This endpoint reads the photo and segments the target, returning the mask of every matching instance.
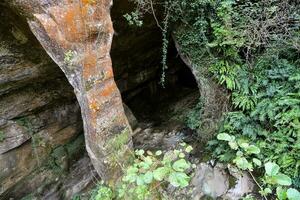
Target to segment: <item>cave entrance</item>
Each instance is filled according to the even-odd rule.
[[[155,21],[151,15],[145,15],[142,27],[129,26],[123,15],[132,11],[134,6],[126,1],[115,1],[111,14],[115,30],[115,34],[112,45],[111,54],[116,82],[122,94],[123,101],[130,109],[137,120],[138,124],[131,124],[135,132],[139,132],[133,137],[135,148],[147,148],[147,142],[157,140],[150,137],[148,141],[139,141],[143,138],[147,137],[148,133],[154,135],[158,132],[168,135],[172,132],[181,133],[183,129],[186,129],[185,120],[189,112],[198,102],[200,95],[196,80],[190,69],[184,63],[179,56],[173,41],[170,41],[167,62],[168,68],[165,72],[164,88],[161,82],[162,70],[162,66],[161,62],[162,58],[162,36],[161,31],[157,26]],[[152,143],[148,148],[155,148]],[[132,117],[128,117],[130,122]],[[158,141],[156,145],[160,145]]]

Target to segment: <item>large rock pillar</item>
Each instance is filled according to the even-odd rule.
[[[131,145],[131,130],[124,112],[120,93],[114,81],[110,52],[113,34],[113,28],[110,16],[110,8],[112,4],[112,0],[6,0],[8,5],[14,8],[17,12],[26,17],[31,30],[49,55],[59,66],[63,71],[73,87],[79,103],[81,107],[81,111],[84,125],[86,148],[94,166],[101,177],[109,183],[115,182],[120,176],[121,171],[129,157]]]

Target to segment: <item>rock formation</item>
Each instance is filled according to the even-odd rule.
[[[6,1],[9,6],[20,13],[25,16],[32,31],[48,54],[63,71],[71,85],[72,85],[81,108],[85,134],[86,148],[96,170],[103,179],[108,181],[114,181],[120,176],[121,168],[124,163],[115,161],[120,157],[125,161],[124,156],[127,155],[131,145],[131,129],[125,116],[120,93],[114,81],[110,55],[109,55],[113,34],[113,29],[110,14],[111,0],[102,0],[98,1],[88,0],[73,1],[69,0],[60,1],[52,0],[43,1],[21,0]]]

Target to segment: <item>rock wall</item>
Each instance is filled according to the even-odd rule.
[[[133,4],[126,0],[114,0],[114,4],[112,8],[111,14],[115,32],[113,39],[111,53],[113,67],[118,87],[123,94],[125,100],[132,98],[143,89],[150,86],[152,82],[158,82],[161,72],[161,45],[162,41],[161,36],[161,31],[157,26],[152,15],[149,14],[145,15],[142,27],[137,27],[133,25],[129,25],[123,15],[131,12],[136,8]]]
[[[60,69],[48,56],[32,34],[26,22],[6,6],[0,5],[1,14],[0,29],[0,199],[7,199],[18,194],[25,194],[34,189],[34,184],[40,183],[43,179],[38,172],[42,167],[56,167],[60,168],[62,165],[60,158],[67,165],[76,157],[75,154],[83,150],[83,138],[77,139],[82,132],[82,121],[80,113],[80,109],[71,86]],[[74,144],[76,148],[65,149],[64,155],[59,158],[55,156],[55,152],[68,144]],[[40,181],[28,181],[31,179],[42,180]]]
[[[129,150],[131,147],[131,130],[124,112],[123,105],[120,93],[115,83],[113,73],[110,55],[109,55],[113,33],[114,33],[110,16],[110,8],[112,4],[112,0],[101,0],[97,1],[85,0],[76,1],[66,0],[62,1],[50,0],[45,1],[29,0],[8,0],[3,2],[23,16],[29,24],[31,30],[48,54],[61,69],[74,89],[78,101],[80,105],[84,128],[86,147],[88,153],[95,168],[102,179],[113,186],[115,182],[120,176],[122,169],[128,160],[123,158],[130,155]],[[115,162],[120,158],[122,162]]]

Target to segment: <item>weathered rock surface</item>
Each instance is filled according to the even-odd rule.
[[[193,62],[188,54],[183,52],[180,45],[177,40],[176,34],[173,34],[173,38],[176,47],[181,58],[184,62],[190,69],[196,79],[201,96],[202,104],[202,111],[201,116],[202,126],[200,130],[203,135],[206,135],[201,139],[206,140],[212,137],[216,130],[217,130],[221,120],[223,113],[228,111],[230,109],[229,102],[229,98],[228,91],[219,85],[214,79],[212,75],[209,71],[209,67],[207,67],[207,63],[203,62],[203,66],[198,66]],[[185,29],[184,24],[181,28],[180,24],[176,29],[176,31],[181,31]]]
[[[123,162],[131,146],[131,129],[128,123],[122,104],[120,93],[113,78],[113,73],[111,60],[109,55],[113,33],[114,33],[110,16],[110,8],[112,4],[112,0],[90,1],[86,0],[74,1],[57,1],[53,0],[47,1],[34,1],[28,0],[22,1],[16,0],[10,1],[5,1],[13,10],[17,10],[22,16],[26,17],[32,31],[48,54],[62,70],[73,87],[80,106],[83,120],[86,144],[86,148],[94,166],[101,177],[112,184],[120,176],[121,168],[113,161],[118,157],[122,157]],[[122,137],[122,149],[116,149],[113,144]]]
[[[196,171],[195,175],[192,180],[192,184],[193,184],[195,188],[193,192],[193,199],[198,200],[205,195],[209,196],[215,199],[216,198],[221,196],[225,194],[229,188],[229,178],[227,174],[222,167],[218,166],[217,166],[213,168],[208,164],[204,163],[200,163],[197,168]]]
[[[234,187],[230,188],[227,193],[223,196],[224,199],[237,200],[241,199],[245,194],[248,194],[253,192],[255,188],[253,187],[255,186],[253,181],[249,174],[246,172],[235,172],[231,169],[229,168],[230,175],[231,175],[236,179]]]
[[[135,92],[140,92],[141,86],[145,87],[151,82],[156,81],[158,74],[160,74],[161,52],[161,31],[157,26],[151,15],[145,15],[145,19],[143,21],[143,27],[130,26],[123,15],[134,10],[133,2],[121,0],[114,0],[114,4],[112,8],[111,15],[115,31],[112,45],[111,54],[115,76],[118,87],[122,93],[126,92],[126,98],[130,95],[135,95]]]
[[[75,139],[82,131],[82,122],[79,106],[77,102],[72,88],[59,68],[48,56],[31,33],[26,23],[1,2],[0,5],[1,12],[0,33],[0,199],[8,199],[20,194],[23,188],[30,187],[23,191],[25,194],[35,189],[35,184],[39,180],[43,180],[36,171],[47,164],[52,158],[51,154],[56,148],[66,145]],[[71,156],[68,157],[70,163]]]
[[[24,179],[15,188],[14,192],[14,196],[10,196],[10,198],[19,199],[23,197],[27,197],[34,200],[44,199],[45,200],[52,200],[71,199],[77,194],[83,191],[88,187],[93,186],[97,183],[98,176],[96,171],[93,167],[89,159],[86,155],[70,166],[70,173],[68,174],[65,173],[63,174],[50,168],[44,168],[37,171],[35,176]],[[28,194],[28,191],[32,191],[32,193]],[[28,184],[23,184],[26,182]],[[8,198],[3,199],[9,199]]]
[[[208,163],[198,163],[195,174],[192,180],[193,190],[192,199],[199,200],[206,196],[215,199],[219,198],[229,200],[238,200],[247,194],[254,192],[254,185],[252,180],[249,175],[245,172],[234,172],[232,168],[227,169],[224,165],[220,164],[216,164],[214,167]],[[235,179],[232,186],[230,186],[230,179]]]

